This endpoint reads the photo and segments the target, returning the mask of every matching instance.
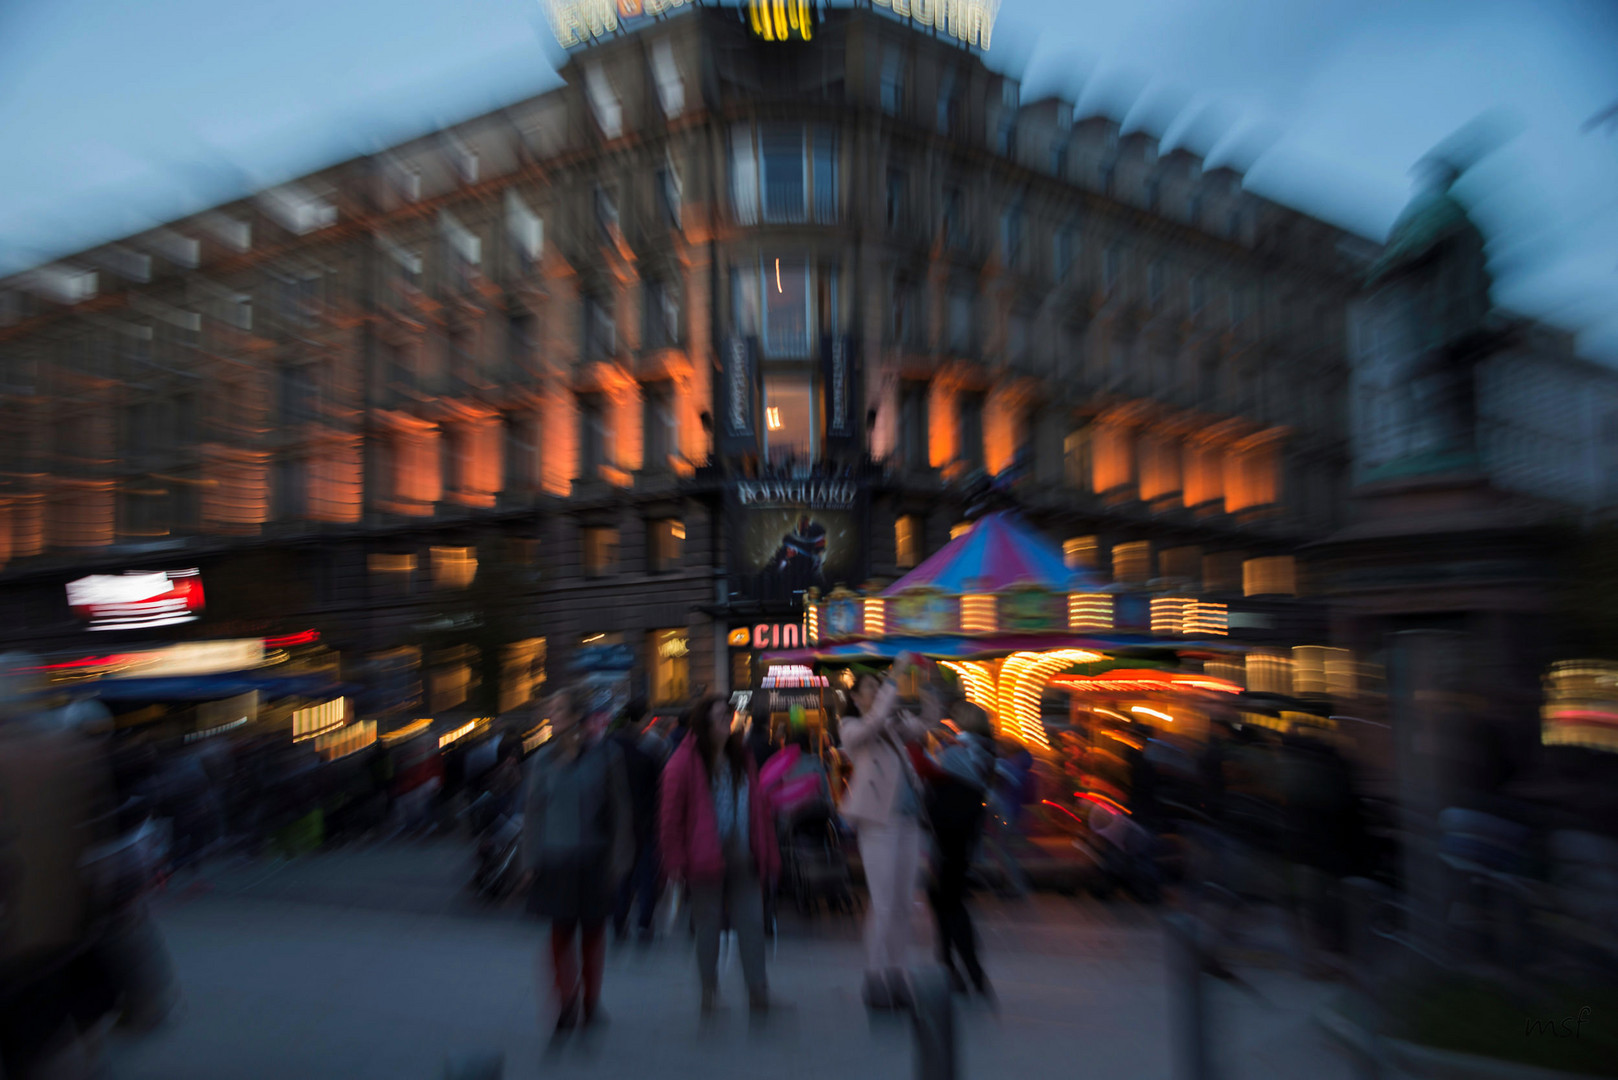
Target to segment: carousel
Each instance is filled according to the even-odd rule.
[[[835,681],[849,682],[852,667],[882,665],[905,651],[927,656],[954,677],[965,696],[991,713],[1002,737],[1015,740],[1034,753],[1051,752],[1054,740],[1107,728],[1199,739],[1220,708],[1233,708],[1245,694],[1240,678],[1245,650],[1228,639],[1226,606],[1180,591],[1119,586],[1068,566],[1062,552],[1010,510],[986,514],[898,582],[857,592],[841,587],[822,597],[811,592],[805,604],[804,648],[764,654],[767,663],[806,665]]]

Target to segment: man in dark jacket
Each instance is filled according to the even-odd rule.
[[[637,926],[641,943],[650,943],[654,936],[653,922],[660,891],[660,866],[656,840],[659,785],[663,762],[646,735],[646,707],[638,699],[627,706],[611,737],[621,751],[625,765],[631,802],[636,856],[633,870],[620,885],[614,915],[615,937],[622,942],[628,935],[629,921],[638,896],[639,902]]]

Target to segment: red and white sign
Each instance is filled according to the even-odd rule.
[[[66,588],[68,603],[94,630],[141,629],[196,621],[204,605],[203,590],[198,569],[166,572],[134,572],[117,575],[91,575],[69,583]]]

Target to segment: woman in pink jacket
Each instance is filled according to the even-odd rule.
[[[729,705],[721,698],[709,697],[699,702],[690,715],[689,731],[664,770],[660,795],[660,843],[665,872],[670,881],[687,889],[694,916],[703,1013],[711,1013],[717,1005],[718,944],[723,913],[728,909],[738,946],[752,1010],[760,1012],[770,1009],[764,965],[764,890],[773,885],[780,867],[769,795],[761,790],[756,769],[739,736],[731,731]]]

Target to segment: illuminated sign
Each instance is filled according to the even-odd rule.
[[[886,10],[919,26],[932,29],[955,38],[964,44],[986,50],[990,48],[992,28],[999,11],[999,0],[872,0],[873,6]]]
[[[779,665],[770,667],[762,682],[761,689],[808,689],[829,687],[829,680],[823,676],[817,676],[807,665]]]
[[[742,627],[732,630],[728,637],[728,644],[734,648],[746,648],[751,647],[759,649],[786,648],[799,648],[802,643],[802,627],[796,623],[760,623],[750,627]]]
[[[772,506],[803,507],[814,509],[844,509],[854,507],[858,494],[858,487],[852,483],[837,481],[742,481],[737,484],[737,499],[743,507],[768,507]]]
[[[754,36],[766,41],[811,40],[813,33],[814,10],[809,0],[747,0],[749,23]]]
[[[688,638],[682,634],[677,636],[670,636],[658,642],[658,654],[661,658],[672,659],[689,656]]]
[[[195,569],[165,572],[134,572],[117,575],[92,575],[70,582],[66,587],[68,604],[95,630],[139,629],[184,623],[196,620],[204,605],[203,593],[199,572]]]
[[[657,16],[686,7],[692,0],[548,0],[546,7],[550,23],[559,43],[566,49],[616,34],[624,23]]]
[[[178,644],[161,649],[122,654],[106,673],[107,678],[187,677],[248,670],[263,666],[265,659],[264,641],[258,639],[210,641]]]

